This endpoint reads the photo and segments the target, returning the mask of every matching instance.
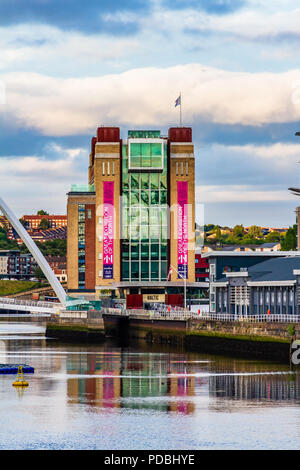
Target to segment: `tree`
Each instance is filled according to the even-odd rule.
[[[265,242],[269,243],[276,242],[280,242],[282,237],[280,233],[276,231],[273,231],[268,234],[267,234],[265,238]]]
[[[236,225],[233,229],[233,236],[237,238],[241,238],[245,235],[244,226],[242,225]]]
[[[43,279],[45,279],[45,276],[43,272],[40,267],[37,267],[34,272],[34,277],[35,277],[40,280]]]
[[[249,238],[259,238],[263,237],[263,234],[261,228],[255,225],[253,225],[249,228],[248,233]]]
[[[221,230],[219,226],[215,226],[214,232],[216,236],[215,235],[215,240],[218,241],[220,241],[222,235],[221,234]]]
[[[43,210],[39,210],[37,213],[37,215],[49,215],[49,213]]]
[[[49,220],[48,220],[44,218],[43,218],[40,223],[39,228],[39,229],[46,230],[50,228],[50,224]]]
[[[295,224],[293,227],[289,227],[289,228],[286,233],[285,237],[282,242],[281,245],[281,249],[282,251],[286,251],[295,250],[297,246],[297,227]]]

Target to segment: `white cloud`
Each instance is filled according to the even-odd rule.
[[[55,160],[48,160],[45,156],[3,157],[0,160],[1,169],[0,176],[0,180],[1,196],[11,208],[20,217],[29,211],[34,213],[38,210],[42,208],[52,213],[66,213],[66,192],[69,191],[72,183],[87,183],[87,153],[86,149],[65,149],[56,145],[48,145],[47,151],[61,156]],[[83,164],[81,169],[79,164]]]
[[[6,85],[6,93],[7,105],[4,109],[7,117],[20,126],[34,128],[46,135],[57,135],[93,133],[98,124],[139,126],[148,125],[176,125],[178,121],[178,109],[174,109],[174,101],[181,89],[183,97],[183,122],[189,125],[202,120],[209,122],[235,125],[239,124],[258,126],[269,123],[277,123],[294,122],[300,120],[300,103],[293,103],[293,96],[298,92],[294,85],[300,80],[300,69],[282,73],[253,73],[233,72],[204,66],[198,63],[164,68],[139,68],[122,73],[95,77],[60,79],[34,73],[13,73],[0,76]]]
[[[208,186],[196,186],[196,200],[200,203],[228,203],[232,202],[240,204],[244,203],[251,204],[257,202],[267,203],[268,202],[274,202],[293,201],[293,196],[286,190],[258,190],[256,186],[238,185],[232,185],[228,187],[225,187],[221,185],[212,185]]]
[[[8,67],[32,64],[35,68],[48,65],[48,69],[59,70],[59,64],[63,65],[65,61],[70,64],[75,61],[77,66],[80,70],[90,64],[98,63],[99,65],[104,61],[119,59],[139,49],[139,43],[137,39],[133,38],[120,38],[105,34],[100,34],[87,35],[77,32],[63,31],[58,28],[40,24],[21,24],[16,26],[4,27],[0,27],[0,46],[1,50],[0,63],[0,69],[4,69]]]

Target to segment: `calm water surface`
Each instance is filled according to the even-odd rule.
[[[28,388],[20,391],[12,387],[14,376],[0,374],[0,449],[142,449],[146,450],[157,449],[300,449],[300,374],[290,373],[288,366],[266,362],[232,359],[216,356],[143,346],[131,347],[119,347],[108,342],[102,345],[85,345],[63,344],[51,339],[45,340],[43,324],[4,322],[0,322],[0,363],[24,363],[35,367],[35,374],[26,376],[30,384]]]

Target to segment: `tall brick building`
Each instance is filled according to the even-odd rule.
[[[163,301],[166,294],[183,293],[184,277],[188,288],[199,287],[195,282],[195,176],[194,150],[191,128],[170,128],[167,136],[162,136],[159,130],[137,131],[129,131],[126,139],[120,138],[120,129],[116,127],[100,127],[97,131],[97,137],[92,138],[89,162],[89,181],[87,186],[73,185],[68,195],[68,251],[67,256],[68,292],[95,293],[98,298],[105,292],[110,291],[117,297],[131,294],[149,296]]]

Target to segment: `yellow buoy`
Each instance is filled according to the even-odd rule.
[[[29,384],[24,378],[23,372],[23,368],[22,366],[18,366],[18,371],[16,381],[11,384],[15,387],[25,387],[29,386]]]

